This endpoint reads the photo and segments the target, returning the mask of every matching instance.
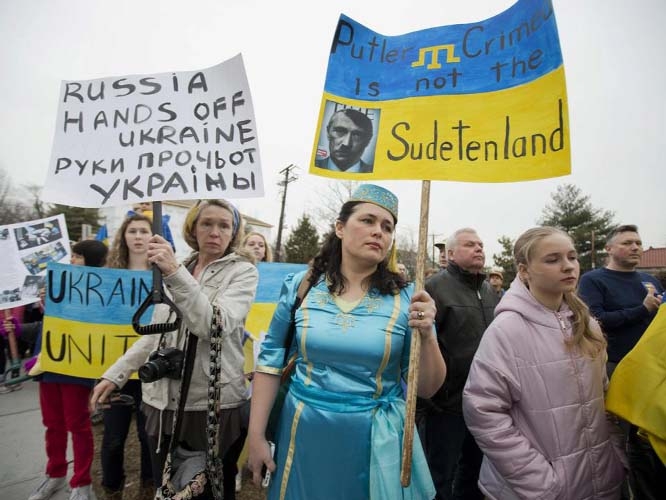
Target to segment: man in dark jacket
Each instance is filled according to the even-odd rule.
[[[462,413],[462,394],[472,361],[483,333],[492,320],[495,307],[499,299],[486,280],[486,276],[482,271],[486,261],[482,242],[474,229],[463,228],[456,231],[448,240],[446,246],[448,261],[447,268],[428,279],[424,287],[435,301],[437,306],[436,323],[439,346],[447,364],[447,376],[442,388],[429,400],[419,400],[419,429],[430,469],[437,491],[436,499],[442,500],[457,499],[482,499],[483,495],[478,489],[477,484],[482,458],[482,454],[465,424]]]

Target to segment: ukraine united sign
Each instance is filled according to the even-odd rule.
[[[331,136],[327,127],[332,115],[340,109],[351,108],[361,111],[372,122],[372,137],[363,153],[362,162],[371,168],[354,174],[353,178],[444,180],[479,182],[509,182],[561,176],[571,173],[567,98],[563,62],[553,7],[551,0],[521,0],[497,16],[480,22],[432,28],[397,36],[384,36],[341,14],[333,39],[309,173],[338,178],[350,178],[349,174],[322,168],[322,160],[330,156]]]
[[[150,294],[152,289],[152,272],[68,265],[52,262],[48,266],[41,354],[41,368],[46,371],[90,378],[99,378],[139,337],[132,328],[132,318],[138,308]],[[246,327],[254,340],[259,339],[261,332],[267,330],[278,301],[284,279],[290,273],[297,273],[307,268],[306,264],[258,263],[259,279],[255,299],[246,321]],[[152,305],[140,319],[140,324],[150,324],[152,312]],[[247,370],[252,371],[252,350],[248,349],[246,362]]]
[[[149,295],[152,289],[152,272],[70,265],[51,262],[47,269],[47,283],[41,347],[41,368],[46,371],[90,378],[99,378],[139,337],[134,331],[131,324],[134,313]],[[141,319],[141,324],[149,324],[152,313],[152,305]]]

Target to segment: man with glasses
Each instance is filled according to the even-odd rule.
[[[362,160],[361,158],[373,135],[372,122],[368,116],[362,112],[354,109],[346,108],[337,111],[332,115],[327,125],[327,135],[329,143],[329,155],[325,158],[317,158],[314,163],[317,167],[335,171],[341,171],[351,173],[372,173],[373,165]]]

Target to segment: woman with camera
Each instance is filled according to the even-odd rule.
[[[186,217],[183,230],[184,240],[196,251],[181,264],[177,262],[171,244],[159,235],[152,236],[148,245],[148,261],[158,267],[172,300],[182,314],[182,325],[177,331],[143,336],[105,373],[93,392],[90,405],[104,404],[110,401],[112,393],[126,384],[130,376],[138,370],[143,377],[143,411],[145,415],[155,484],[162,484],[162,472],[170,446],[174,415],[179,397],[182,359],[188,334],[196,336],[198,341],[184,412],[181,416],[181,433],[176,437],[179,448],[190,451],[205,451],[207,447],[207,413],[209,378],[210,336],[214,305],[218,309],[221,326],[221,376],[215,382],[221,385],[219,420],[219,453],[225,463],[238,458],[237,442],[242,439],[240,408],[245,399],[244,355],[241,343],[245,320],[253,301],[259,275],[250,256],[239,247],[243,233],[241,216],[233,205],[224,200],[201,200],[191,208]],[[153,323],[167,323],[174,320],[169,306],[158,304],[153,314]],[[224,489],[234,488],[234,476],[224,477]]]
[[[125,480],[124,461],[124,449],[131,423],[132,415],[136,414],[136,424],[141,453],[140,475],[141,479],[139,500],[153,499],[155,489],[144,416],[140,410],[142,389],[140,380],[129,380],[119,392],[128,396],[126,405],[115,404],[103,410],[104,430],[101,453],[102,475],[102,486],[108,500],[117,500],[122,499]],[[152,233],[152,220],[140,213],[127,216],[116,233],[107,261],[107,266],[111,268],[138,270],[148,270],[150,266],[148,259],[148,246]]]

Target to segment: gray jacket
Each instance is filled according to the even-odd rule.
[[[185,411],[206,411],[209,368],[210,336],[213,308],[213,302],[220,308],[223,328],[221,345],[219,350],[221,358],[221,409],[239,407],[245,400],[246,384],[243,370],[244,356],[242,341],[245,320],[254,299],[258,278],[257,268],[244,258],[232,253],[209,264],[203,271],[198,282],[185,267],[198,256],[194,254],[173,274],[164,278],[164,283],[173,301],[182,313],[183,323],[179,331],[166,333],[162,345],[158,346],[160,335],[156,334],[142,336],[104,373],[103,378],[109,380],[122,387],[133,373],[146,362],[150,353],[161,347],[176,347],[184,351],[186,329],[198,337],[197,350]],[[159,410],[176,410],[180,380],[164,378],[155,382],[142,384],[143,402]],[[151,321],[157,323],[171,322],[168,305],[157,305]]]

